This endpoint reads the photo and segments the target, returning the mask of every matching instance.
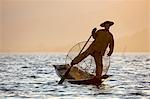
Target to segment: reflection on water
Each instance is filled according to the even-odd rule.
[[[57,84],[60,79],[56,74],[54,69],[51,65],[58,64],[64,64],[65,58],[65,54],[0,54],[0,99],[11,99],[18,98],[16,99],[25,98],[35,99],[58,98],[91,98],[105,98],[103,99],[114,98],[150,98],[150,55],[141,55],[134,54],[130,55],[130,54],[122,56],[123,55],[115,54],[111,59],[111,66],[109,72],[108,70],[108,74],[113,75],[103,83],[100,87],[100,89],[98,89],[94,86],[90,85],[76,85],[70,84],[66,82],[62,85],[57,85]]]

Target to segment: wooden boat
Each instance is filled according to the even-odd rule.
[[[95,78],[95,76],[78,68],[79,67],[72,67],[72,68],[66,78],[66,80],[70,83],[74,84],[78,84],[93,85],[100,85],[103,81],[109,77],[108,75],[104,75],[100,78]],[[58,76],[61,78],[63,77],[63,75],[70,66],[68,65],[70,64],[65,64],[63,65],[53,65]]]

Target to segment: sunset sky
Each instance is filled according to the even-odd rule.
[[[115,51],[118,52],[150,52],[150,0],[1,0],[0,3],[0,51],[3,52],[67,52],[72,46],[81,41],[86,41],[91,34],[91,30],[95,27],[98,29],[102,28],[98,25],[106,20],[114,21],[115,24],[112,26],[110,30],[114,36],[115,40]]]

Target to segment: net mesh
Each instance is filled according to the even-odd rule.
[[[75,65],[73,66],[75,66],[82,70],[91,74],[96,75],[95,73],[96,67],[94,59],[90,54],[88,57],[87,57],[79,63]],[[80,42],[76,44],[76,45],[71,48],[66,57],[66,64],[70,64],[73,59],[77,56],[85,44],[87,42],[85,41],[81,42]],[[108,49],[107,49],[104,56],[103,57],[103,70],[102,75],[105,75],[107,73],[110,63],[110,59],[107,55],[108,51]],[[92,42],[93,41],[89,41],[82,52],[83,52],[89,47]]]

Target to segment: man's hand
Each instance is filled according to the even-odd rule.
[[[94,28],[92,31],[92,33],[95,33],[97,29],[98,28]]]
[[[107,56],[111,56],[112,53],[109,52],[107,55]]]
[[[95,27],[92,31],[92,35],[95,40],[96,37],[96,33],[95,33],[97,29]]]

